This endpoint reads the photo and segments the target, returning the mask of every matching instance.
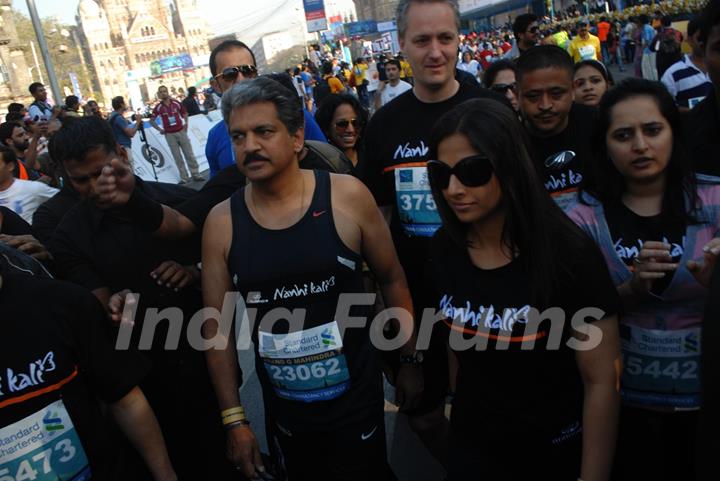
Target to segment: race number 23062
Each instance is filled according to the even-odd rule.
[[[433,211],[437,210],[437,207],[433,197],[432,193],[415,193],[409,194],[402,194],[399,196],[400,202],[400,208],[404,211]]]

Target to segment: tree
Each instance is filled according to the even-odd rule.
[[[73,36],[71,31],[78,28],[74,25],[63,25],[55,18],[45,18],[41,20],[42,29],[50,54],[63,99],[57,99],[58,102],[63,102],[65,87],[72,91],[72,85],[69,74],[72,72],[76,74],[83,95],[97,97],[94,91],[93,80],[97,78],[92,63],[86,62],[89,79],[85,76],[79,54],[78,46],[75,42],[75,38],[79,39],[79,35]],[[30,18],[19,12],[13,10],[13,18],[19,41],[19,47],[24,51],[26,60],[29,66],[34,66],[34,62],[30,42],[34,42],[39,65],[43,78],[47,82],[48,76],[34,30]],[[39,80],[37,73],[33,67],[33,76],[35,80]]]

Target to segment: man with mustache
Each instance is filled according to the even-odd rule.
[[[542,174],[546,189],[555,197],[561,194],[575,191],[582,178],[582,166],[590,157],[589,148],[595,120],[595,114],[592,108],[574,103],[573,82],[574,69],[572,59],[565,50],[556,46],[548,45],[533,48],[518,59],[516,76],[519,104],[524,126],[529,138],[530,154]]]

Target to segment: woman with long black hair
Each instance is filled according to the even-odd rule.
[[[599,105],[599,127],[594,144],[598,157],[587,169],[577,204],[568,209],[569,216],[594,239],[602,251],[622,302],[621,337],[623,353],[622,398],[618,451],[615,475],[617,480],[636,479],[670,480],[693,479],[694,445],[700,396],[699,374],[701,322],[710,274],[720,249],[720,178],[693,175],[683,152],[678,110],[672,98],[662,84],[640,79],[627,79],[606,93]]]
[[[456,387],[451,416],[451,438],[448,467],[449,480],[500,479],[607,480],[614,449],[618,396],[616,385],[619,350],[616,313],[619,302],[598,248],[565,216],[548,195],[530,159],[519,123],[510,109],[492,100],[473,100],[461,104],[440,119],[434,127],[430,147],[429,180],[443,225],[432,239],[428,277],[436,296],[435,303],[447,332],[450,352],[458,367],[451,377]]]
[[[364,173],[365,163],[363,145],[363,137],[364,129],[368,119],[368,113],[355,96],[347,94],[334,94],[326,97],[319,105],[315,117],[319,126],[326,136],[329,143],[341,150],[351,161],[355,169],[355,175],[361,178]]]

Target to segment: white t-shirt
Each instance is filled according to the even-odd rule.
[[[477,77],[478,72],[480,68],[479,62],[473,59],[469,63],[465,63],[461,61],[457,63],[457,68],[469,73],[475,77]]]
[[[19,179],[15,179],[10,187],[3,191],[0,191],[0,206],[5,206],[20,216],[31,225],[33,215],[37,208],[47,200],[54,196],[58,190],[38,181],[31,181]]]
[[[412,89],[412,86],[408,83],[402,80],[400,80],[398,84],[393,87],[388,82],[381,93],[381,106],[385,105],[391,101],[405,92]]]

